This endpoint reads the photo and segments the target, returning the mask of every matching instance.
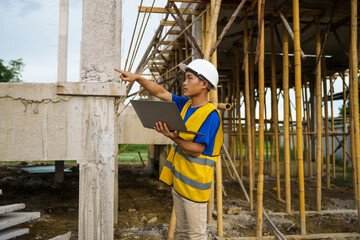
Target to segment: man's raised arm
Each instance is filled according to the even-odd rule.
[[[172,101],[172,94],[160,85],[155,82],[151,81],[140,76],[136,74],[122,70],[114,69],[116,71],[121,73],[120,78],[124,81],[128,82],[132,82],[136,81],[137,82],[148,91],[153,95],[163,100],[168,101]]]

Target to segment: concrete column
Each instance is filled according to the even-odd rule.
[[[68,32],[68,26],[69,4],[69,0],[60,0],[59,23],[59,29],[58,50],[58,77],[57,81],[60,82],[66,82],[67,80],[67,54]]]
[[[84,103],[83,108],[88,110],[88,114],[83,116],[88,123],[87,127],[90,133],[86,138],[86,151],[93,157],[85,161],[78,161],[80,174],[79,199],[79,239],[94,240],[113,240],[114,210],[118,206],[114,206],[115,188],[113,184],[115,180],[116,157],[117,147],[115,137],[115,98],[109,97],[88,97],[86,102]],[[121,0],[92,0],[94,1],[83,0],[82,39],[81,41],[80,74],[81,81],[97,81],[104,82],[113,81],[117,75],[113,69],[120,66],[121,15]]]
[[[60,0],[59,13],[59,28],[58,51],[58,77],[57,82],[67,82],[67,56],[68,34],[68,27],[69,5],[69,0]],[[63,183],[64,178],[64,161],[56,161],[55,164],[55,184]]]

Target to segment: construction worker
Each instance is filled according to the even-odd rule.
[[[160,180],[172,186],[172,191],[176,220],[176,229],[180,239],[207,239],[206,229],[207,213],[207,203],[210,197],[212,179],[213,171],[213,167],[218,159],[223,141],[223,133],[221,120],[218,111],[208,100],[208,91],[216,87],[219,79],[217,70],[214,65],[208,61],[201,59],[197,59],[186,65],[181,63],[179,66],[185,73],[185,80],[183,84],[183,97],[172,94],[161,86],[138,75],[124,71],[119,71],[123,74],[120,76],[123,81],[131,82],[136,81],[153,95],[163,100],[175,102],[179,110],[188,130],[204,134],[205,135],[198,135],[176,131],[171,132],[165,123],[160,122],[156,123],[155,130],[169,138],[174,142],[164,167],[160,175]]]

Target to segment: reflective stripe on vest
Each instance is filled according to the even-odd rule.
[[[194,188],[196,188],[202,190],[206,190],[211,189],[211,182],[207,183],[203,183],[197,182],[185,176],[176,170],[173,166],[171,162],[167,161],[166,160],[165,166],[169,168],[176,178],[182,182]]]
[[[211,167],[215,165],[216,161],[212,160],[208,158],[204,158],[194,157],[187,154],[183,152],[181,148],[177,148],[177,153],[181,155],[183,157],[190,162],[195,163],[201,165],[205,165]],[[176,147],[175,143],[173,146],[174,147]]]

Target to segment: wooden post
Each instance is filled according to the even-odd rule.
[[[330,94],[331,100],[330,98],[331,114],[331,131],[334,132],[335,130],[334,118],[333,101],[333,91],[334,93],[333,85],[333,81],[331,77],[330,78]],[[333,177],[335,180],[336,176],[336,171],[335,154],[335,138],[332,134],[331,138],[332,142],[331,147],[332,145],[332,163]]]
[[[316,135],[316,168],[317,190],[317,200],[316,209],[319,213],[321,210],[321,198],[322,190],[321,192],[322,182],[322,131],[323,127],[322,122],[322,105],[321,82],[321,62],[320,60],[318,66],[317,64],[316,79]],[[321,47],[320,26],[318,17],[316,20],[316,55],[318,59],[320,57]]]
[[[285,175],[286,207],[286,212],[290,214],[291,212],[291,196],[290,163],[290,137],[289,114],[290,109],[289,94],[289,67],[288,44],[288,34],[286,30],[285,26],[283,26],[283,39],[282,43],[283,49],[283,91],[284,95],[283,99],[284,113],[284,153],[285,171]]]
[[[346,180],[347,160],[346,152],[347,150],[347,143],[346,145],[347,139],[347,115],[346,96],[346,91],[345,76],[345,72],[343,72],[343,111],[343,134],[344,132],[343,139],[344,144],[343,149],[343,179]]]
[[[330,158],[329,139],[329,124],[328,113],[327,86],[326,66],[324,54],[321,56],[322,64],[323,76],[322,74],[323,82],[324,101],[325,111],[325,130],[326,158],[326,185],[327,189],[330,189]]]
[[[353,94],[352,98],[353,104],[355,137],[355,142],[356,146],[360,146],[360,136],[359,115],[359,111],[358,76],[358,60],[357,43],[358,45],[357,38],[357,27],[358,23],[357,12],[357,0],[352,0],[351,3],[351,47],[352,75],[352,79],[351,79],[353,86],[352,85]],[[360,178],[359,174],[360,170],[360,147],[356,147],[355,156],[356,154],[357,177],[357,197],[358,219],[359,227],[360,225],[360,184]]]
[[[299,5],[299,0],[293,0],[293,19],[294,41],[294,48],[295,70],[295,84],[296,106],[296,122],[297,144],[298,172],[299,178],[299,198],[300,206],[299,210],[300,214],[301,232],[302,235],[306,235],[306,230],[305,207],[305,197],[304,182],[303,159],[303,145],[302,134],[301,99],[301,60],[300,37],[300,28]]]
[[[89,97],[83,106],[88,112],[88,123],[89,135],[86,141],[86,150],[93,159],[78,161],[79,167],[79,218],[78,233],[79,239],[83,239],[90,240],[94,239],[101,240],[113,240],[114,230],[114,194],[115,168],[114,170],[117,149],[115,137],[115,113],[114,108],[115,102],[115,98],[107,97]],[[117,0],[115,5],[112,0],[100,0],[95,2],[84,1],[83,4],[81,55],[81,79],[84,81],[97,81],[105,82],[112,81],[118,75],[112,70],[120,66],[120,59],[121,7],[121,1]],[[104,11],[97,11],[100,9]]]
[[[250,211],[254,210],[253,209],[253,173],[252,175],[253,169],[253,163],[254,159],[253,156],[252,133],[251,128],[252,130],[251,123],[251,112],[250,93],[249,70],[249,62],[248,57],[244,56],[245,60],[244,67],[245,91],[245,99],[246,115],[247,137],[247,149],[248,155],[249,177],[249,189],[250,207]],[[246,51],[248,43],[248,37],[247,16],[247,12],[244,12],[244,40],[243,38],[244,44],[244,55],[249,53],[246,52]]]
[[[352,174],[353,172],[353,181],[354,199],[354,203],[357,204],[357,192],[358,194],[357,187],[357,168],[355,148],[355,134],[354,121],[354,117],[353,100],[352,102],[353,96],[353,92],[351,89],[353,88],[352,77],[353,73],[352,72],[352,57],[351,55],[352,53],[349,49],[349,100],[349,104],[350,124],[350,133],[351,153],[351,158],[353,169]],[[350,44],[350,50],[351,48],[351,42]]]
[[[63,183],[64,179],[64,161],[55,161],[55,184],[59,184]]]
[[[258,69],[259,91],[258,89],[259,95],[259,161],[257,183],[257,227],[256,236],[261,238],[262,234],[263,212],[263,195],[264,175],[263,171],[264,159],[264,102],[265,104],[264,73],[264,24],[262,11],[264,11],[264,0],[258,0],[258,25],[259,29],[261,28],[260,46],[259,53]]]
[[[58,77],[57,82],[67,82],[67,61],[68,29],[69,6],[69,0],[60,0],[59,24],[58,57]],[[55,184],[61,184],[64,180],[64,161],[55,161]]]
[[[278,119],[278,109],[277,96],[276,75],[276,67],[275,56],[274,35],[274,31],[273,26],[272,24],[270,29],[271,37],[271,77],[272,75],[271,84],[271,90],[272,108],[273,128],[275,135],[275,150],[276,170],[276,174],[277,198],[282,200],[281,196],[280,175],[280,165],[279,140]]]

